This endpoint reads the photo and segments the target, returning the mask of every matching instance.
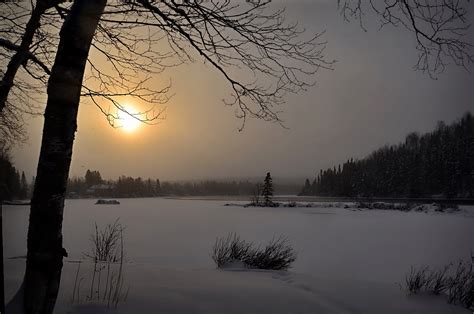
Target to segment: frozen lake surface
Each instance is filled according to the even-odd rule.
[[[66,200],[63,229],[65,247],[69,254],[63,275],[63,286],[69,284],[76,269],[67,262],[83,259],[83,253],[91,250],[90,236],[94,230],[94,223],[102,227],[118,218],[124,226],[125,253],[132,289],[128,304],[118,308],[125,312],[133,312],[126,307],[134,304],[133,295],[138,298],[142,291],[157,289],[149,293],[166,296],[167,288],[183,296],[187,303],[179,298],[167,298],[161,301],[162,313],[220,313],[226,305],[226,296],[230,299],[235,292],[225,292],[231,281],[233,289],[253,289],[265,294],[234,309],[237,313],[261,313],[267,299],[283,294],[282,302],[299,313],[312,313],[317,309],[330,313],[339,313],[344,308],[356,313],[368,312],[362,301],[344,306],[331,293],[342,294],[352,285],[351,291],[360,298],[377,290],[379,285],[386,287],[383,295],[392,300],[395,293],[401,298],[407,298],[399,288],[411,266],[429,265],[436,267],[462,259],[469,260],[474,247],[474,212],[472,207],[455,214],[385,211],[354,211],[336,208],[247,208],[236,206],[222,206],[226,201],[184,200],[155,198],[151,199],[120,199],[121,205],[95,205],[95,199]],[[296,261],[288,273],[230,272],[217,271],[209,254],[216,238],[223,236],[234,231],[246,240],[262,244],[279,235],[285,235],[298,254]],[[12,297],[18,287],[23,272],[24,260],[11,258],[25,255],[29,207],[25,206],[4,206],[4,249],[6,261],[7,300]],[[133,281],[147,281],[148,275],[156,278],[156,288],[141,286]],[[212,295],[217,288],[222,295],[219,303],[194,294]],[[374,303],[374,314],[387,304],[380,296]],[[277,301],[276,308],[267,313],[288,313]],[[67,296],[58,302],[58,308],[65,308]],[[448,310],[463,313],[463,308],[450,306]],[[426,309],[421,306],[419,314],[432,311],[428,304]],[[319,291],[319,295],[305,296],[310,291]],[[439,313],[447,312],[436,304]],[[307,297],[310,303],[298,299]],[[62,295],[69,289],[62,287]],[[417,308],[411,302],[408,308]],[[393,313],[401,310],[395,306]],[[195,285],[201,281],[204,285]]]

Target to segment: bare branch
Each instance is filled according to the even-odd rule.
[[[355,19],[359,21],[364,31],[364,12],[373,11],[380,19],[380,26],[392,25],[396,27],[400,26],[413,33],[417,44],[418,58],[414,68],[422,71],[434,78],[445,70],[448,64],[452,63],[469,71],[469,66],[474,63],[474,58],[471,26],[468,20],[468,14],[469,0],[438,0],[434,1],[420,0],[386,0],[382,1],[364,0],[338,0],[338,6],[345,20]]]
[[[28,51],[28,52],[25,53],[25,60],[23,60],[23,64],[26,60],[31,60],[41,68],[42,68],[44,72],[48,75],[52,74],[51,73],[51,72],[47,65],[45,64],[35,56],[35,55]],[[12,43],[7,40],[0,38],[0,46],[5,48],[11,50],[18,52],[21,51],[21,47]]]
[[[324,33],[319,33],[306,40],[302,39],[304,30],[296,24],[290,24],[286,22],[284,10],[270,11],[270,1],[248,1],[244,4],[231,3],[230,1],[208,1],[178,2],[173,0],[157,2],[145,0],[132,1],[131,6],[147,9],[139,14],[146,26],[152,24],[165,35],[172,50],[183,60],[194,61],[192,56],[196,54],[222,74],[232,89],[232,96],[224,103],[238,106],[237,116],[243,119],[244,124],[247,117],[259,118],[268,121],[281,122],[276,106],[283,103],[285,94],[299,92],[314,84],[313,76],[320,68],[331,69],[333,62],[324,58],[325,41],[320,40]]]

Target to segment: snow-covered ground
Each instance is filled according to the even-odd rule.
[[[101,313],[107,311],[106,302],[71,301],[77,268],[75,261],[83,259],[83,252],[90,250],[90,235],[93,231],[95,222],[102,226],[118,218],[126,228],[124,232],[126,260],[124,268],[124,292],[129,291],[125,301],[121,301],[115,311],[119,313],[470,313],[465,309],[447,304],[442,297],[425,296],[408,296],[399,288],[411,266],[428,265],[438,267],[461,258],[468,260],[474,248],[474,208],[467,207],[454,214],[374,210],[366,211],[353,211],[342,208],[247,208],[240,206],[223,206],[223,201],[161,199],[120,199],[121,205],[94,205],[95,199],[85,200],[67,200],[64,221],[64,245],[69,254],[64,267],[57,313]],[[216,238],[231,232],[236,232],[245,240],[263,243],[278,235],[285,235],[299,255],[293,267],[289,272],[256,271],[217,271],[209,255]],[[24,258],[15,258],[26,255],[26,237],[28,218],[28,206],[4,206],[4,249],[5,253],[6,299],[10,301],[20,284],[24,269]],[[86,296],[92,264],[82,263],[79,277],[84,278],[81,293]]]

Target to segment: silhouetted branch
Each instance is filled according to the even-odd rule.
[[[345,20],[355,19],[359,21],[362,28],[366,29],[363,22],[365,12],[373,11],[380,19],[381,28],[387,25],[401,26],[413,33],[415,37],[418,54],[418,59],[414,67],[418,70],[428,73],[433,78],[438,74],[443,72],[450,62],[469,71],[468,67],[474,63],[472,33],[468,19],[469,0],[449,0],[437,1],[415,0],[386,0],[382,1],[364,0],[338,0],[339,9]]]
[[[303,30],[296,24],[290,24],[285,21],[285,9],[270,11],[270,1],[248,1],[244,3],[238,3],[227,1],[216,2],[200,1],[187,2],[167,1],[157,2],[144,0],[130,1],[128,6],[139,10],[142,25],[153,26],[158,29],[174,53],[183,61],[193,61],[196,54],[222,74],[231,87],[232,95],[224,103],[238,106],[237,116],[244,120],[248,117],[281,122],[276,106],[282,103],[286,93],[296,93],[314,84],[314,80],[311,76],[321,68],[330,69],[333,63],[324,58],[325,41],[320,41],[323,33],[319,33],[306,40],[302,39]]]
[[[59,30],[69,11],[70,4],[59,0],[41,0],[36,3],[12,3],[2,4],[0,28],[0,64],[5,64],[5,72],[1,72],[0,95],[0,133],[12,142],[25,139],[23,128],[23,114],[41,114],[46,87],[56,52]],[[156,89],[149,81],[151,74],[158,74],[166,67],[159,64],[159,58],[166,57],[151,51],[152,37],[141,36],[142,29],[131,24],[123,28],[108,24],[103,27],[101,24],[95,36],[94,47],[105,58],[107,62],[94,57],[89,58],[90,70],[85,76],[83,96],[87,96],[105,115],[112,126],[121,111],[142,122],[149,123],[163,119],[163,108],[155,108],[167,102],[171,96],[167,94],[171,85]],[[136,113],[129,113],[119,99],[125,96],[132,97],[147,106]],[[147,46],[147,53],[139,49],[138,45]],[[110,7],[121,6],[121,0],[117,4],[111,3]]]
[[[26,59],[27,60],[30,60],[37,64],[37,65],[43,69],[46,74],[50,75],[51,73],[50,69],[40,60],[33,54],[28,51],[26,52],[25,53],[25,60],[23,60],[24,63]],[[21,47],[12,43],[7,40],[0,38],[0,46],[4,47],[4,48],[18,52],[21,51]]]
[[[36,93],[44,93],[45,85],[49,76],[55,49],[51,49],[51,40],[57,37],[52,35],[55,30],[54,26],[59,27],[56,20],[47,13],[53,6],[58,5],[65,1],[59,0],[39,0],[34,3],[20,1],[16,2],[2,3],[0,13],[0,64],[5,64],[0,81],[0,128],[3,134],[13,141],[24,139],[22,114],[27,113],[40,114],[38,105],[41,99]]]

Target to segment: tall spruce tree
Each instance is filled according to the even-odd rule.
[[[270,172],[267,172],[266,176],[264,180],[264,183],[262,191],[262,195],[264,199],[264,206],[273,206],[273,200],[272,202],[273,194],[273,190],[274,192],[272,178]]]
[[[25,174],[23,171],[21,175],[21,180],[20,185],[21,187],[20,192],[20,196],[18,196],[22,199],[26,199],[28,196],[28,189],[29,191],[28,185]]]

